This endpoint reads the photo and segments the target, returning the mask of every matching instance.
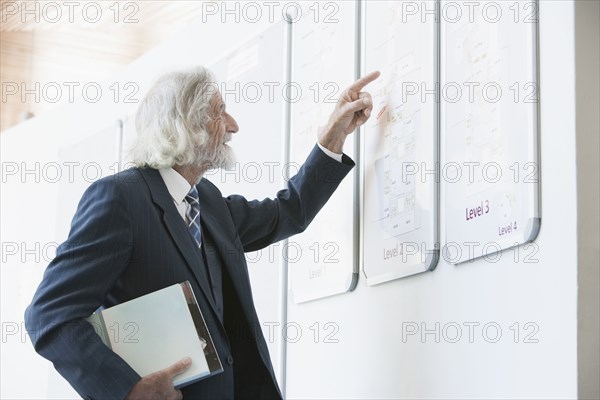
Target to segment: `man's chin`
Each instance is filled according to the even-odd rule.
[[[217,152],[212,154],[207,157],[205,153],[201,151],[200,154],[204,154],[204,157],[200,157],[196,162],[196,165],[206,172],[206,170],[225,169],[234,169],[237,161],[233,150],[229,145],[224,144],[219,147]]]
[[[221,162],[220,166],[217,167],[219,168],[229,170],[234,169],[236,164],[236,159],[234,154],[232,153],[230,158],[227,159]]]
[[[235,167],[236,161],[236,157],[234,152],[232,148],[226,144],[225,143],[222,147],[221,154],[221,160],[219,160],[219,168],[226,169],[232,169]]]
[[[235,168],[236,160],[235,154],[231,148],[227,145],[223,145],[218,155],[214,156],[211,160],[203,161],[203,165],[208,166],[208,169],[231,169]]]

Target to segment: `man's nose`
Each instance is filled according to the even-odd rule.
[[[233,133],[237,133],[239,129],[238,125],[236,121],[232,116],[228,114],[227,117],[227,124],[226,126],[227,132]]]

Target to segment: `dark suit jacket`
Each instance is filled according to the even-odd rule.
[[[185,280],[190,281],[224,367],[224,372],[182,388],[184,399],[211,398],[281,398],[253,300],[244,252],[257,250],[304,230],[353,166],[353,162],[345,156],[342,163],[332,160],[316,146],[296,176],[289,180],[287,189],[279,191],[275,199],[249,201],[237,195],[224,198],[215,186],[203,178],[197,186],[200,198],[203,252],[197,249],[184,221],[178,213],[158,170],[133,168],[95,182],[83,195],[72,223],[68,239],[58,247],[56,257],[49,265],[25,315],[25,323],[37,352],[54,363],[55,367],[83,398],[124,398],[140,377],[125,361],[103,344],[85,318],[101,306],[109,307]]]

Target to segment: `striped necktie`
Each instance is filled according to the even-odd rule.
[[[189,203],[190,207],[187,208],[186,213],[188,225],[189,230],[196,242],[199,248],[201,244],[200,212],[199,199],[199,195],[197,190],[195,186],[192,187],[184,199]]]

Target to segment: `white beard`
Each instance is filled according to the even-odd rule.
[[[202,168],[207,170],[220,168],[227,169],[235,168],[236,158],[232,148],[224,143],[219,145],[217,149],[211,152],[210,155],[203,147],[199,152],[200,155],[195,163]],[[230,136],[224,141],[227,141],[232,137]]]
[[[214,157],[209,161],[211,169],[223,168],[224,169],[234,169],[236,161],[236,157],[234,152],[232,148],[226,144],[222,144],[218,149]]]

